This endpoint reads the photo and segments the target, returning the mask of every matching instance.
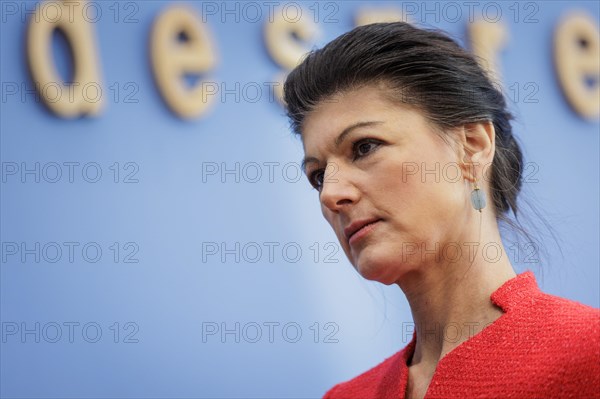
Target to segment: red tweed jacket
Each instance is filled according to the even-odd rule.
[[[491,300],[505,312],[500,318],[461,344],[441,359],[424,398],[600,398],[600,310],[540,291],[533,273],[528,271],[506,282],[491,295]],[[405,398],[408,370],[407,363],[415,349],[416,333],[406,347],[377,366],[346,382],[336,385],[325,394],[324,399],[362,399]]]

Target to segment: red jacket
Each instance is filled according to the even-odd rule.
[[[491,295],[491,300],[506,313],[443,357],[439,362],[424,398],[600,398],[600,310],[572,301],[541,292],[531,271],[527,271],[506,282]],[[336,385],[325,394],[324,399],[363,399],[404,398],[408,375],[407,361],[414,352],[417,334],[413,334],[413,339],[406,347],[377,366],[346,382]]]

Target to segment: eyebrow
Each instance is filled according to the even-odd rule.
[[[384,121],[364,121],[362,122],[358,122],[349,126],[345,128],[339,136],[335,139],[334,144],[336,150],[342,143],[350,133],[352,133],[355,129],[382,124]],[[301,169],[306,175],[306,165],[309,163],[319,163],[319,161],[316,157],[308,156],[303,158],[301,162]]]

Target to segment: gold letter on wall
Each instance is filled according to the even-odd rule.
[[[409,18],[405,17],[401,10],[396,8],[388,8],[382,9],[370,8],[368,9],[362,9],[358,11],[355,20],[355,26],[361,26],[374,23],[385,22],[395,22],[399,21],[410,22]]]
[[[468,31],[469,31],[470,43],[473,54],[477,57],[481,67],[487,71],[488,75],[499,89],[502,85],[502,80],[500,72],[498,56],[499,52],[504,48],[508,39],[507,31],[505,26],[499,22],[492,22],[485,20],[478,20],[469,24]]]
[[[55,114],[64,118],[71,118],[83,115],[97,115],[101,109],[103,101],[96,48],[91,24],[85,20],[81,11],[85,5],[83,1],[46,1],[39,4],[30,18],[27,41],[28,63],[35,86],[44,102]],[[54,66],[52,54],[52,37],[55,29],[60,29],[68,40],[73,54],[74,68],[73,84],[66,85],[59,76]]]
[[[596,25],[590,17],[582,13],[574,13],[563,19],[556,31],[555,38],[554,54],[556,70],[564,93],[568,101],[575,111],[582,116],[591,119],[597,118],[600,114],[600,34]]]
[[[181,6],[173,6],[158,16],[153,28],[151,39],[151,53],[154,76],[163,98],[174,113],[183,118],[193,118],[198,117],[205,113],[213,99],[212,93],[205,92],[206,85],[198,82],[194,88],[187,88],[184,80],[185,74],[197,74],[204,73],[212,69],[216,63],[216,56],[208,33],[200,19],[196,16],[192,10]],[[179,40],[182,36],[186,40]]]
[[[266,46],[273,60],[280,66],[285,67],[285,72],[280,73],[276,78],[278,84],[273,87],[276,97],[281,104],[283,104],[283,84],[288,73],[298,65],[302,58],[309,50],[303,46],[295,36],[301,40],[306,41],[310,40],[314,37],[318,30],[317,26],[313,21],[307,18],[290,19],[282,9],[276,11],[273,20],[267,22],[264,31]]]

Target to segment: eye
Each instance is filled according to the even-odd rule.
[[[322,187],[324,175],[324,169],[320,169],[310,173],[309,180],[310,184],[312,185],[314,189],[320,191],[321,187]]]
[[[353,143],[353,159],[355,160],[362,157],[366,156],[371,153],[373,149],[378,147],[381,143],[377,140],[371,139],[361,139]]]

